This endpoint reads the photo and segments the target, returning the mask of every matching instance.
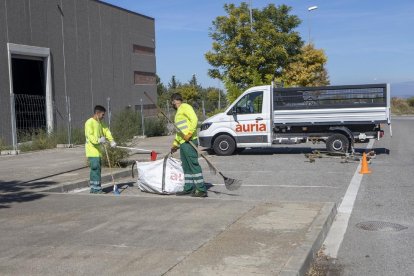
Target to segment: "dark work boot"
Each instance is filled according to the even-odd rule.
[[[203,197],[208,197],[207,192],[205,191],[201,191],[197,190],[190,196],[195,197],[200,197],[205,198]]]

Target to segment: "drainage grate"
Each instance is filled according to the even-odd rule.
[[[370,221],[366,222],[363,222],[356,224],[356,228],[357,227],[364,230],[371,231],[382,231],[386,232],[391,231],[399,231],[407,229],[408,227],[399,224],[387,222],[379,221]]]

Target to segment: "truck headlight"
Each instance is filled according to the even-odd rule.
[[[207,130],[212,124],[211,122],[207,123],[203,123],[200,128],[201,131]]]

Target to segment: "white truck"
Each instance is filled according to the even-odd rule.
[[[390,110],[390,84],[379,84],[309,87],[277,88],[272,85],[252,87],[246,91],[223,112],[207,119],[202,123],[199,134],[199,142],[201,146],[213,151],[218,155],[229,155],[247,148],[264,148],[282,144],[294,144],[310,142],[324,142],[328,151],[333,152],[347,152],[354,151],[354,142],[367,142],[373,138],[379,139],[385,134],[381,128],[384,123],[391,125]]]

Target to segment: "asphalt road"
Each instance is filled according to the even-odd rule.
[[[342,268],[342,275],[414,275],[414,252],[412,248],[414,243],[414,142],[413,138],[414,132],[414,117],[397,117],[392,120],[393,138],[388,135],[382,140],[376,142],[374,147],[390,149],[390,155],[378,155],[371,167],[374,173],[363,178],[360,188],[343,242],[338,254],[337,266]],[[409,228],[399,231],[393,231],[389,228],[383,229],[389,231],[369,231],[358,228],[356,224],[368,221],[375,221],[393,223],[404,226]]]
[[[412,150],[414,143],[412,138],[414,117],[393,117],[393,135],[391,139],[388,130],[384,139],[375,142],[373,148],[377,154],[371,165],[372,174],[363,176],[352,211],[347,229],[335,263],[332,268],[338,268],[341,275],[413,275],[414,267],[414,254],[412,248],[414,233],[414,210],[413,183],[414,176]],[[339,206],[342,202],[360,162],[343,163],[341,158],[328,157],[317,159],[311,163],[304,155],[316,149],[324,149],[324,145],[305,144],[286,147],[282,146],[273,149],[247,150],[240,154],[228,157],[210,156],[212,162],[218,166],[226,176],[243,180],[243,185],[239,190],[230,192],[225,189],[221,178],[209,172],[205,162],[201,161],[203,167],[205,180],[209,185],[209,198],[221,199],[216,202],[232,204],[235,199],[245,206],[256,203],[293,201],[298,202],[334,202]],[[363,223],[370,221],[397,224],[407,228],[400,231],[392,231],[388,227],[382,231],[368,231],[357,227],[357,223]],[[129,197],[125,202],[135,202],[133,197],[158,197],[160,196],[141,192],[135,186],[128,186],[120,196]],[[357,144],[356,148],[358,152],[365,150],[367,144]],[[118,179],[119,182],[131,184],[131,179]],[[101,196],[98,201],[106,202]],[[60,195],[65,198],[71,195]],[[212,212],[216,208],[212,205]]]
[[[333,260],[332,271],[339,271],[341,275],[413,275],[414,267],[414,254],[412,248],[414,233],[414,208],[413,186],[414,172],[413,168],[414,128],[414,117],[395,117],[392,122],[393,134],[391,139],[389,129],[385,126],[386,135],[383,139],[374,142],[373,149],[377,155],[370,165],[373,174],[363,176],[346,232],[336,260]],[[343,163],[341,159],[329,157],[318,159],[311,164],[304,155],[316,149],[324,150],[324,145],[301,144],[293,146],[259,150],[247,150],[240,154],[229,157],[211,156],[211,160],[229,177],[243,179],[243,185],[238,191],[232,192],[226,191],[222,183],[222,179],[210,173],[205,163],[201,161],[206,182],[212,185],[208,196],[225,200],[239,199],[245,201],[258,201],[263,202],[282,201],[335,202],[339,207],[360,162]],[[394,223],[408,228],[398,232],[388,228],[371,231],[360,229],[356,224],[370,221],[385,223]],[[153,196],[128,187],[124,195],[135,196]],[[356,144],[357,153],[365,150],[368,144]]]

